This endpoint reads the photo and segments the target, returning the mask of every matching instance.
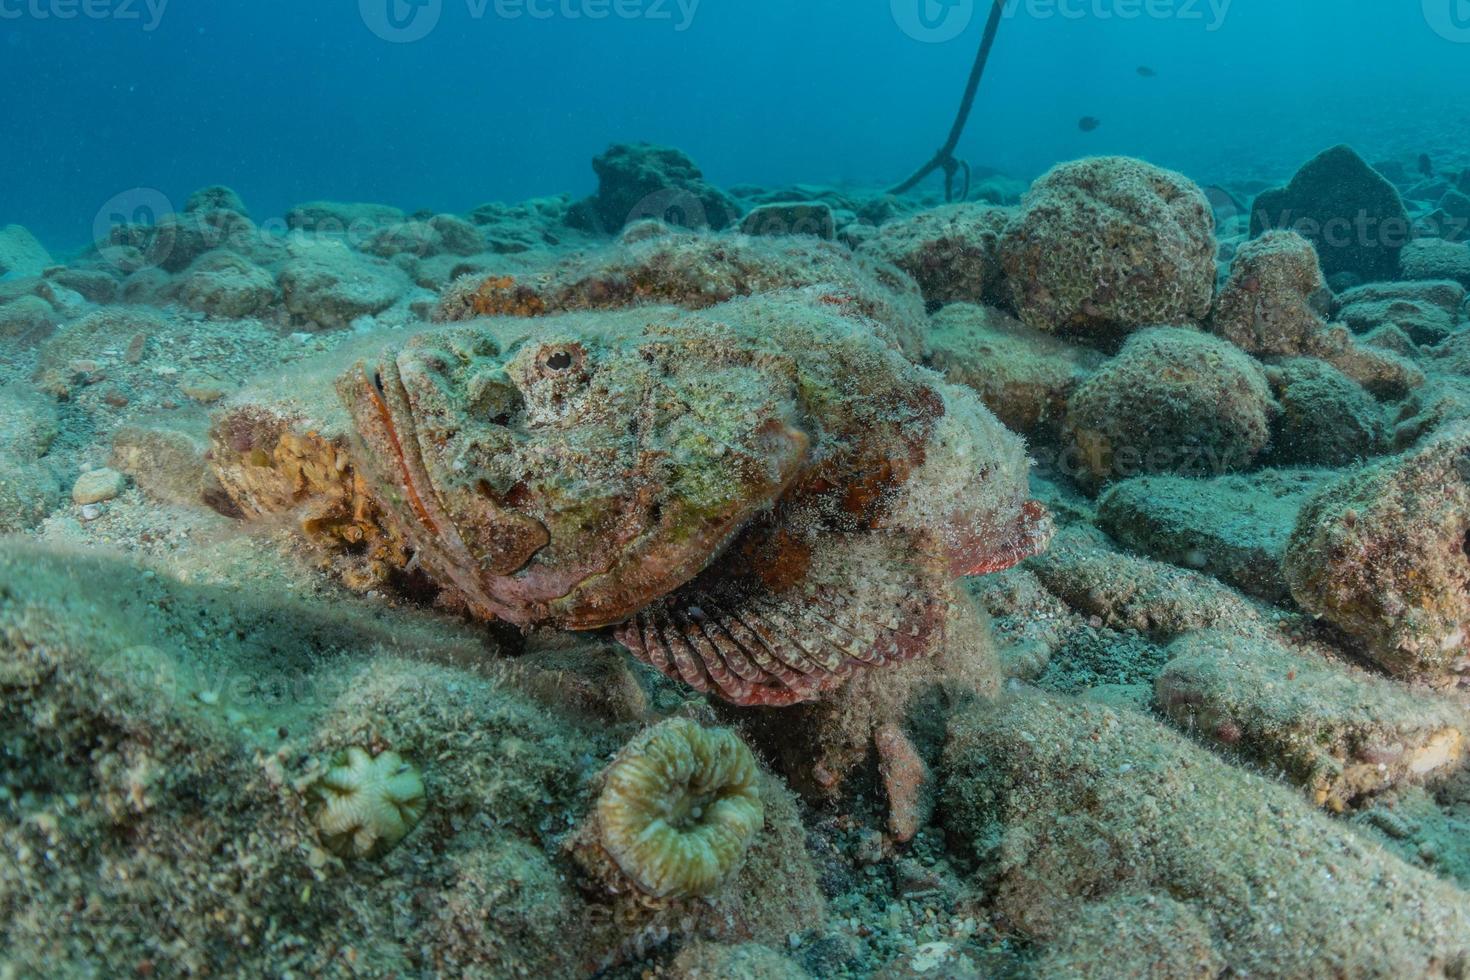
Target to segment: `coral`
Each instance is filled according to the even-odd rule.
[[[1034,184],[1000,239],[999,255],[1013,304],[1023,322],[1039,330],[1071,332],[1098,342],[1151,324],[1199,322],[1207,316],[1213,296],[1216,245],[1211,207],[1201,191],[1183,176],[1127,157],[1087,158],[1056,167]]]
[[[1061,941],[1095,902],[1142,893],[1166,894],[1203,925],[1186,930],[1195,938],[1160,951],[1178,974],[1212,948],[1230,975],[1387,977],[1437,975],[1470,957],[1470,902],[1463,891],[1366,843],[1356,831],[1315,810],[1295,791],[1230,765],[1140,712],[1023,691],[994,705],[978,705],[954,720],[946,753],[945,815],[951,838],[979,862],[972,888],[983,889],[996,913],[1040,945]]]
[[[708,183],[694,161],[680,150],[646,143],[614,144],[591,163],[600,181],[597,194],[575,205],[567,215],[567,223],[575,228],[615,235],[628,223],[642,218],[655,217],[686,228],[722,230],[741,217],[738,203],[725,192]]]
[[[1392,673],[1403,677],[1438,679],[1466,669],[1470,603],[1464,584],[1470,569],[1465,543],[1470,521],[1470,425],[1455,422],[1409,452],[1340,478],[1309,501],[1300,515],[1285,556],[1284,570],[1295,599],[1304,610],[1325,618],[1361,643],[1367,656]]]
[[[1342,467],[1381,454],[1387,450],[1387,427],[1384,409],[1358,384],[1328,364],[1314,358],[1293,358],[1268,368],[1267,374],[1281,411],[1274,422],[1272,441],[1266,458],[1275,465],[1327,466]]]
[[[862,245],[858,252],[901,268],[916,280],[931,310],[953,302],[994,303],[1003,299],[1002,272],[997,253],[999,239],[1012,213],[1007,209],[967,203],[943,206],[881,225],[876,234]]]
[[[1232,262],[1230,276],[1217,301],[1209,324],[1211,331],[1253,355],[1296,355],[1308,351],[1325,326],[1323,317],[1331,303],[1331,294],[1322,275],[1313,245],[1295,232],[1271,231],[1239,248]]]
[[[675,899],[710,895],[721,889],[738,871],[746,851],[765,823],[754,755],[731,729],[707,729],[688,719],[674,719],[650,728],[626,745],[608,768],[596,806],[599,844],[636,888],[654,899]]]
[[[1171,473],[1215,475],[1249,466],[1270,440],[1270,421],[1278,410],[1261,367],[1231,344],[1189,328],[1159,327],[1133,334],[1120,353],[1085,381],[1070,398],[1064,433],[1077,454],[1075,462],[1081,478],[1098,482],[1133,475]]]
[[[1409,218],[1396,188],[1348,146],[1341,145],[1328,149],[1303,166],[1285,188],[1261,192],[1252,205],[1251,235],[1258,236],[1273,228],[1288,228],[1298,232],[1316,247],[1324,274],[1330,278],[1340,273],[1350,273],[1359,283],[1398,278],[1400,252],[1411,237]]]
[[[931,322],[929,364],[954,383],[969,386],[1008,428],[1031,439],[1054,444],[1065,416],[1067,400],[1073,391],[1104,359],[1098,352],[1066,343],[1061,339],[1030,328],[995,308],[956,302],[935,313]]]
[[[313,785],[312,792],[319,802],[315,820],[327,847],[338,855],[365,858],[379,856],[400,842],[421,819],[427,804],[423,781],[418,771],[395,752],[385,751],[374,756],[361,747],[352,746],[333,760],[331,768]]]
[[[1183,637],[1168,648],[1171,659],[1155,683],[1159,709],[1180,727],[1225,750],[1237,752],[1266,767],[1281,770],[1304,788],[1312,802],[1335,811],[1362,804],[1363,799],[1404,783],[1453,773],[1463,760],[1470,717],[1461,706],[1312,653],[1287,650],[1273,640],[1202,631]]]

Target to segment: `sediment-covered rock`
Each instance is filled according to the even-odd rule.
[[[1360,282],[1395,279],[1399,271],[1399,253],[1412,237],[1408,215],[1395,187],[1365,162],[1350,146],[1341,145],[1328,149],[1303,166],[1286,187],[1258,194],[1252,206],[1252,236],[1257,236],[1272,228],[1289,228],[1299,233],[1316,247],[1325,276],[1349,273]]]
[[[0,227],[0,278],[9,276],[18,277],[39,275],[52,264],[52,258],[44,247],[29,230],[20,225],[13,224]]]
[[[1384,409],[1363,387],[1326,362],[1313,358],[1291,358],[1269,367],[1267,374],[1281,411],[1274,421],[1272,440],[1266,457],[1276,465],[1343,467],[1387,451],[1387,427]]]
[[[1470,900],[1455,887],[1403,862],[1317,811],[1290,790],[1231,766],[1139,712],[1024,692],[991,707],[980,706],[953,721],[947,754],[946,819],[951,837],[979,860],[978,881],[1010,923],[1037,942],[1077,942],[1067,934],[1093,903],[1141,893],[1166,893],[1201,922],[1210,939],[1206,950],[1201,929],[1186,929],[1192,938],[1173,949],[1173,969],[1217,956],[1229,972],[1262,976],[1331,977],[1453,976],[1470,958]]]
[[[916,280],[930,309],[957,302],[981,304],[1001,302],[1006,297],[1002,288],[1002,270],[997,252],[999,240],[1012,213],[1007,209],[971,203],[948,205],[880,225],[875,235],[863,244],[858,252],[899,267]]]
[[[1007,427],[1030,438],[1052,442],[1056,441],[1070,394],[1104,359],[1099,353],[1029,327],[996,308],[955,302],[939,311],[931,318],[929,364],[951,381],[971,387]]]
[[[1312,802],[1336,811],[1360,804],[1364,798],[1405,783],[1450,775],[1462,764],[1470,731],[1470,712],[1463,706],[1306,651],[1291,651],[1268,639],[1200,631],[1177,640],[1169,649],[1172,658],[1156,682],[1157,707],[1181,728],[1218,747],[1241,754],[1269,769],[1278,769],[1304,788]]]
[[[1114,539],[1129,548],[1162,561],[1207,572],[1251,594],[1275,603],[1289,598],[1290,593],[1281,572],[1281,561],[1298,512],[1307,498],[1333,476],[1320,471],[1262,471],[1256,474],[1201,480],[1165,476],[1136,478],[1115,484],[1099,499],[1098,522]]]
[[[1416,280],[1430,280],[1445,279],[1454,281],[1470,290],[1470,244],[1450,242],[1435,238],[1420,238],[1404,246],[1402,257],[1403,274],[1406,278]]]
[[[723,191],[706,181],[701,170],[688,155],[677,149],[645,143],[613,144],[605,153],[593,159],[592,166],[600,181],[597,194],[577,204],[568,213],[566,221],[574,228],[615,235],[628,223],[651,217],[687,228],[722,230],[740,218],[739,204]]]
[[[345,327],[358,317],[382,313],[410,291],[411,283],[403,272],[389,263],[368,258],[352,251],[343,243],[330,239],[314,239],[291,244],[292,256],[282,266],[277,277],[286,309],[298,325],[311,329],[329,329]]]
[[[1126,476],[1169,473],[1215,475],[1248,467],[1269,443],[1271,420],[1278,411],[1262,367],[1234,346],[1210,335],[1184,327],[1156,327],[1132,335],[1119,354],[1089,377],[1070,397],[1064,435],[1075,451],[1079,475],[1098,484]]]
[[[1455,423],[1415,449],[1343,477],[1318,492],[1302,510],[1285,556],[1284,569],[1294,597],[1303,609],[1325,618],[1361,644],[1365,654],[1392,674],[1441,681],[1469,668],[1470,595],[1464,586],[1470,570],[1466,541],[1470,526],[1470,425]]]
[[[1322,275],[1315,249],[1309,241],[1294,232],[1271,231],[1243,245],[1234,256],[1229,279],[1217,300],[1209,326],[1213,332],[1253,355],[1298,355],[1310,350],[1325,325],[1324,316],[1331,304],[1331,294]]]
[[[1213,217],[1206,197],[1188,178],[1135,159],[1102,156],[1060,165],[1035,182],[999,241],[999,256],[1013,304],[1023,322],[1037,329],[1068,332],[1100,341],[1152,324],[1199,322],[1208,314],[1213,294],[1216,246]]]

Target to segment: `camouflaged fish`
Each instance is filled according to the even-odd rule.
[[[926,655],[943,640],[949,583],[956,577],[1005,569],[1043,548],[1050,530],[1044,509],[1028,499],[1026,447],[969,392],[906,360],[873,324],[847,309],[840,295],[807,294],[742,300],[698,312],[667,308],[479,321],[428,332],[349,370],[337,387],[356,424],[358,470],[429,572],[483,617],[578,630],[609,628],[630,651],[671,677],[739,704],[781,705],[816,699],[857,670]]]

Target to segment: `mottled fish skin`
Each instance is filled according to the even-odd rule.
[[[1026,449],[970,393],[905,360],[872,324],[811,291],[731,302],[699,313],[668,308],[523,319],[483,320],[425,333],[347,371],[337,387],[356,424],[358,464],[380,505],[411,542],[421,566],[481,617],[579,630],[610,627],[630,650],[671,677],[736,703],[780,705],[822,697],[856,670],[926,655],[942,640],[944,614],[937,599],[951,578],[1006,568],[1045,547],[1050,525],[1043,508],[1028,499]]]

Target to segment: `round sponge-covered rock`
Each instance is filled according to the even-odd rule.
[[[1292,231],[1272,231],[1242,246],[1232,262],[1230,277],[1217,302],[1211,325],[1213,332],[1250,353],[1260,355],[1297,355],[1310,351],[1325,327],[1323,315],[1331,303],[1331,294],[1321,272],[1316,251],[1309,241]]]
[[[1470,670],[1470,596],[1465,587],[1470,571],[1467,535],[1470,531],[1470,423],[1452,423],[1417,449],[1350,474],[1319,492],[1301,511],[1285,554],[1283,569],[1294,598],[1303,609],[1324,618],[1358,640],[1367,656],[1396,676],[1434,680]]]
[[[1035,328],[1104,338],[1151,324],[1199,322],[1208,314],[1214,294],[1216,244],[1213,215],[1205,195],[1184,176],[1126,157],[1099,157],[1059,165],[1035,183],[999,242],[999,255],[1013,303],[1022,321]]]
[[[1215,475],[1247,467],[1269,442],[1271,420],[1278,410],[1261,365],[1222,340],[1189,328],[1157,327],[1133,335],[1118,354],[1080,386],[1069,400],[1065,436],[1077,455],[1075,461],[1080,478],[1097,482],[1143,474]]]
[[[602,850],[640,891],[658,900],[710,895],[719,889],[738,869],[749,845],[764,825],[764,810],[759,793],[759,771],[751,751],[731,729],[708,729],[688,719],[671,719],[647,730],[627,744],[609,768],[595,808]]]

